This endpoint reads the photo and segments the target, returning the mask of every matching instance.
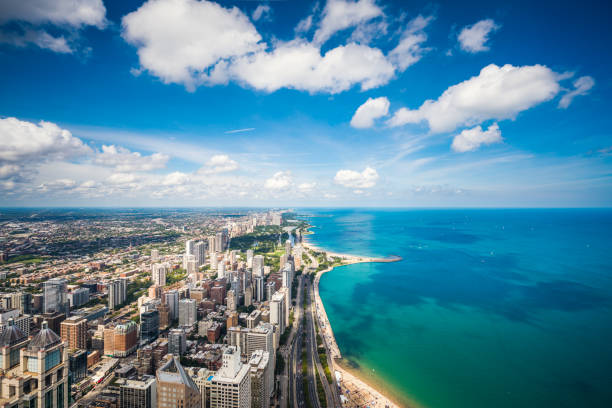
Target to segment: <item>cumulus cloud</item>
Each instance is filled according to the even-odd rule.
[[[149,156],[144,156],[137,152],[132,152],[125,148],[113,145],[108,146],[102,145],[102,151],[96,154],[95,163],[107,166],[115,167],[115,170],[120,172],[141,171],[149,171],[166,167],[165,166],[170,157],[161,153],[155,153]]]
[[[30,122],[20,120],[13,117],[0,119],[0,163],[5,162],[19,163],[24,162],[39,162],[51,159],[64,159],[90,153],[91,149],[85,145],[81,140],[73,136],[70,131],[63,129],[52,122],[40,121],[38,125]]]
[[[214,2],[193,0],[151,0],[146,2],[137,10],[123,17],[123,38],[129,43],[138,47],[138,54],[141,66],[167,83],[180,83],[192,90],[201,82],[198,78],[202,75],[206,76],[206,70],[221,60],[259,50],[261,37],[246,15],[236,7],[225,8]]]
[[[200,173],[207,174],[214,174],[234,171],[239,168],[238,163],[227,155],[222,154],[220,155],[214,155],[211,159],[207,161],[205,166],[200,169]]]
[[[409,22],[407,27],[403,33],[398,44],[389,54],[389,60],[402,72],[412,65],[419,61],[428,49],[421,46],[427,40],[427,36],[423,31],[433,19],[432,15],[428,17],[419,16]]]
[[[113,173],[108,179],[108,183],[119,185],[123,185],[135,183],[138,179],[137,175],[136,175],[132,173]]]
[[[375,186],[379,176],[376,170],[368,166],[361,172],[343,169],[338,171],[334,178],[334,182],[345,187],[360,189],[370,188]]]
[[[43,30],[26,30],[23,34],[13,33],[8,33],[10,34],[0,32],[0,43],[7,43],[17,47],[25,47],[31,44],[38,46],[39,48],[46,49],[59,53],[73,53],[74,49],[69,44],[67,40],[64,36],[55,37]]]
[[[280,44],[271,52],[261,52],[239,58],[231,65],[230,72],[235,78],[257,89],[269,92],[273,92],[281,88],[288,88],[312,92],[326,92],[334,94],[347,90],[356,84],[360,84],[362,90],[368,90],[385,84],[394,76],[394,68],[379,49],[353,43],[331,49],[322,56],[318,47],[303,40],[296,40]]]
[[[266,189],[278,191],[287,189],[291,186],[293,182],[291,172],[287,171],[281,171],[276,173],[265,181],[264,186]]]
[[[86,26],[94,26],[102,30],[108,24],[105,17],[106,11],[102,0],[56,0],[52,1],[46,0],[5,0],[0,2],[0,26],[5,26],[4,28],[0,27],[0,43],[7,43],[19,47],[33,45],[59,53],[73,53],[75,48],[64,35],[53,36],[43,29],[34,29],[31,27],[53,25],[57,30],[69,33],[73,40],[77,37],[77,31]],[[16,23],[11,26],[7,23]]]
[[[88,25],[103,28],[106,24],[105,14],[106,10],[102,0],[55,0],[51,1],[47,0],[3,0],[0,4],[0,24],[13,20],[18,21],[23,21],[35,24],[39,24],[50,23],[56,25],[67,25],[75,27],[80,27]]]
[[[174,186],[186,184],[188,181],[189,183],[190,178],[188,174],[181,172],[177,171],[167,174],[163,179],[162,184],[166,186]]]
[[[573,82],[574,89],[566,93],[560,100],[558,106],[559,108],[564,109],[568,108],[572,101],[574,97],[588,94],[595,84],[595,82],[593,78],[589,76],[584,76],[579,78]]]
[[[476,151],[482,144],[487,145],[502,142],[501,132],[497,123],[493,123],[486,131],[480,125],[470,129],[466,129],[454,137],[451,147],[455,152],[461,152]]]
[[[486,45],[490,34],[501,27],[491,19],[484,19],[470,26],[464,27],[458,35],[458,39],[461,49],[467,52],[474,53],[485,51],[491,49]]]
[[[308,192],[312,191],[316,187],[316,183],[315,182],[309,183],[305,182],[298,185],[298,189],[303,192]]]
[[[351,126],[355,128],[369,128],[373,126],[375,120],[388,114],[390,103],[386,97],[379,97],[377,98],[368,98],[368,100],[357,109],[350,122]]]
[[[260,19],[263,21],[270,21],[272,16],[272,10],[270,6],[266,4],[262,4],[257,6],[257,8],[253,11],[252,16],[253,21],[259,21]]]
[[[325,42],[335,33],[360,24],[383,15],[382,10],[376,5],[375,0],[359,0],[355,1],[349,0],[328,0],[322,14],[322,18],[318,28],[315,32],[313,41],[317,44],[321,44]]]
[[[380,49],[352,42],[333,48],[322,54],[319,44],[309,42],[300,38],[285,42],[277,41],[270,45],[266,44],[247,16],[237,8],[225,8],[215,3],[204,0],[151,0],[123,18],[123,39],[137,47],[141,68],[160,78],[163,82],[183,84],[190,91],[201,85],[225,84],[231,81],[269,93],[284,88],[312,92],[338,93],[357,85],[366,90],[386,84],[394,76],[395,68],[387,59]],[[351,10],[379,9],[372,0],[361,0],[357,2],[331,1],[329,15],[336,16],[336,7],[347,7]],[[369,14],[361,11],[351,11],[348,25],[361,21]],[[322,23],[317,32],[331,33],[331,22]]]
[[[492,64],[483,68],[478,75],[456,85],[451,86],[436,100],[426,100],[416,111],[405,108],[400,108],[388,122],[389,126],[399,126],[411,123],[416,124],[425,121],[433,133],[449,132],[460,126],[473,126],[489,119],[501,120],[514,118],[521,112],[555,97],[560,90],[559,75],[545,66],[540,65],[526,66],[513,66],[508,64],[501,67]]]

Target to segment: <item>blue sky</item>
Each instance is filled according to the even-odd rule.
[[[0,206],[73,205],[112,206],[265,206],[609,206],[612,202],[612,136],[610,132],[611,56],[609,49],[611,8],[596,2],[569,3],[547,2],[397,2],[376,0],[282,1],[199,1],[193,0],[121,1],[79,0],[75,8],[69,0],[8,0],[0,8]]]

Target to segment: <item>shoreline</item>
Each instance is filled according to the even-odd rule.
[[[361,372],[344,367],[340,350],[335,337],[319,292],[319,283],[322,276],[336,267],[332,266],[315,274],[313,285],[314,290],[317,322],[324,340],[331,355],[333,376],[337,377],[336,373],[340,373],[341,379],[339,383],[343,396],[350,396],[349,402],[354,406],[368,406],[374,408],[399,408],[404,405],[396,403],[396,399],[388,396],[379,391],[379,387],[371,385],[372,380],[366,380]],[[392,262],[401,261],[401,257],[384,258],[366,257],[348,254],[344,254],[328,251],[313,244],[304,237],[301,245],[306,249],[325,253],[327,257],[340,257],[345,262],[340,266],[358,263],[379,262]],[[347,406],[344,402],[342,406]]]

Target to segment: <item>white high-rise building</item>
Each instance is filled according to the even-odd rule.
[[[210,398],[209,402],[211,408],[249,408],[251,405],[251,390],[250,365],[241,363],[240,347],[233,347],[229,346],[224,349],[222,358],[223,364],[221,368],[210,380]]]
[[[273,294],[270,303],[270,323],[276,325],[278,328],[279,337],[283,333],[286,327],[286,317],[285,319],[286,308],[285,301],[286,303],[285,294],[281,289]]]
[[[252,249],[248,249],[246,252],[246,258],[247,266],[248,268],[252,268],[253,264],[254,251]]]
[[[194,241],[192,240],[187,240],[185,246],[185,255],[194,255]]]
[[[232,250],[230,253],[230,262],[232,265],[237,262],[238,251],[236,250]]]
[[[151,261],[153,262],[157,262],[159,259],[159,250],[157,249],[152,249],[151,252]]]
[[[291,249],[292,245],[291,240],[287,239],[285,243],[285,254],[289,256],[291,255]]]
[[[218,268],[218,253],[213,251],[213,252],[210,253],[210,261],[211,269],[213,270],[217,270]]]
[[[217,265],[217,279],[221,279],[225,277],[226,277],[225,270],[225,264],[226,263],[222,262]]]
[[[253,276],[257,277],[258,276],[263,276],[264,272],[264,256],[262,255],[256,255],[253,257],[252,264],[252,268]]]
[[[196,266],[199,267],[205,264],[206,256],[206,243],[202,241],[200,241],[196,243],[194,247],[194,251]]]
[[[112,310],[124,303],[126,301],[127,293],[127,278],[121,278],[119,279],[115,279],[109,282],[108,289],[108,306],[110,310]]]
[[[188,276],[189,276],[197,271],[197,267],[196,260],[194,255],[185,255],[184,266],[184,268]]]
[[[197,319],[197,312],[196,301],[192,299],[181,299],[179,302],[179,326],[192,326],[196,323]]]
[[[183,269],[187,270],[189,266],[188,265],[191,261],[195,266],[195,256],[191,254],[184,254],[183,257]]]
[[[170,269],[170,265],[167,263],[157,263],[152,265],[151,269],[152,271],[152,280],[155,285],[162,287],[166,285],[166,276]]]

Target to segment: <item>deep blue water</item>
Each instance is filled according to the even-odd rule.
[[[314,233],[309,238],[313,243],[333,251],[375,256],[400,255],[404,261],[393,263],[363,264],[340,267],[322,277],[321,294],[343,356],[364,372],[384,382],[405,401],[411,400],[428,407],[612,407],[612,210],[344,210],[331,210],[308,210]]]

